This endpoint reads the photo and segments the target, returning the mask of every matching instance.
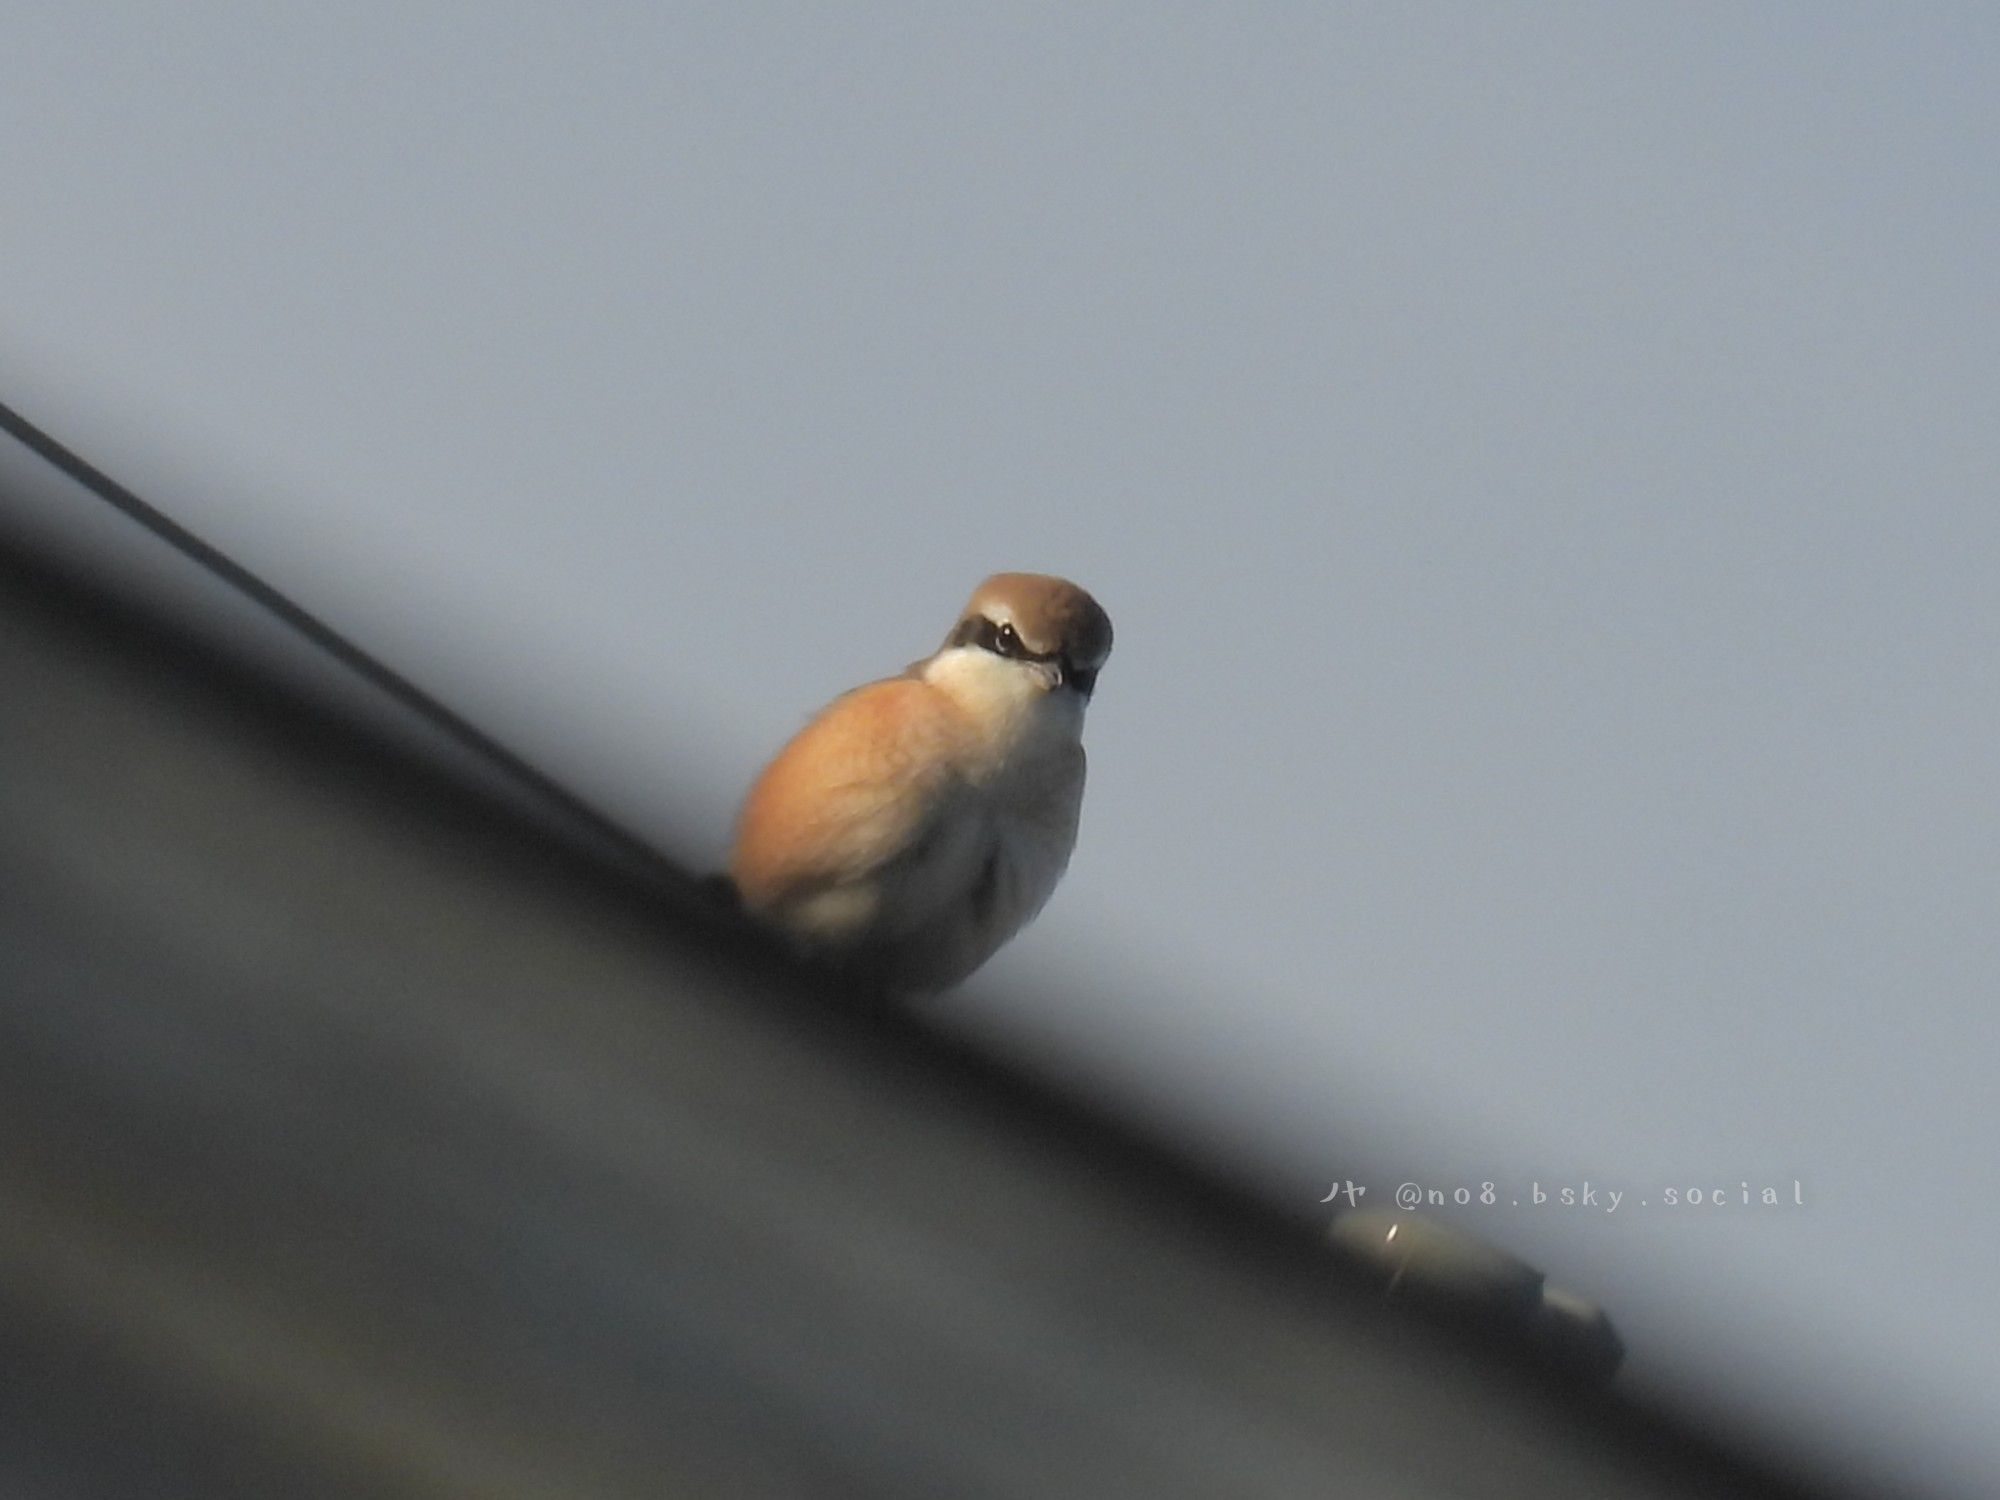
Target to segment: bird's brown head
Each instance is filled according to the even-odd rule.
[[[1040,574],[1008,572],[991,575],[974,591],[945,645],[978,647],[1002,656],[1053,665],[1060,671],[1061,683],[1088,697],[1111,650],[1113,634],[1109,616],[1086,590],[1062,578]]]

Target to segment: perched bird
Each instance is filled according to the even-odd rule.
[[[944,990],[969,975],[1040,910],[1066,867],[1075,839],[1085,776],[1081,732],[1087,703],[1112,644],[1111,620],[1087,592],[1062,578],[1002,572],[981,583],[940,648],[898,676],[870,683],[835,699],[784,746],[751,786],[738,820],[729,872],[742,905],[808,956],[898,994]]]

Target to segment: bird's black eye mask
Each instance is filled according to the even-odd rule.
[[[1080,668],[1061,652],[1036,653],[1027,646],[1011,623],[999,624],[983,616],[973,615],[964,619],[956,626],[947,643],[951,647],[971,645],[1009,659],[1054,663],[1059,667],[1063,684],[1073,688],[1087,699],[1093,692],[1098,670]]]

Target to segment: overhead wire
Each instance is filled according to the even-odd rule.
[[[4,402],[0,402],[0,430],[228,587],[255,604],[320,651],[484,761],[544,803],[618,850],[621,855],[657,877],[680,877],[680,869],[654,846],[468,719],[280,589],[145,500]]]

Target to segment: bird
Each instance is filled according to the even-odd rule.
[[[1075,843],[1087,769],[1081,735],[1085,712],[1113,643],[1110,616],[1084,588],[1054,575],[1001,571],[977,586],[938,650],[894,676],[870,682],[835,698],[782,747],[751,784],[736,821],[727,875],[742,910],[803,957],[893,996],[918,997],[948,990],[976,970],[1040,911],[1067,867]]]

